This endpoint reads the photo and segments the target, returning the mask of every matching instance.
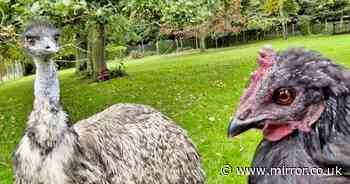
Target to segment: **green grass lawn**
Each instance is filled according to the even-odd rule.
[[[246,183],[246,176],[237,176],[233,173],[228,176],[220,176],[220,169],[225,164],[232,164],[233,170],[237,166],[249,166],[257,144],[261,138],[260,132],[252,130],[234,139],[229,140],[226,136],[228,122],[234,111],[251,72],[255,69],[257,52],[259,48],[265,44],[271,44],[279,50],[292,46],[300,46],[319,51],[339,63],[350,66],[350,35],[342,35],[340,36],[320,36],[291,38],[287,40],[278,39],[229,48],[209,50],[205,53],[195,53],[183,55],[154,56],[139,60],[129,61],[126,65],[129,76],[100,83],[89,83],[82,81],[75,76],[72,69],[60,72],[62,100],[63,105],[70,116],[71,122],[75,122],[102,110],[113,104],[123,102],[147,104],[152,106],[173,119],[188,132],[197,146],[201,155],[204,168],[210,184],[241,183]],[[33,95],[33,76],[16,81],[8,82],[0,86],[0,184],[11,184],[13,181],[11,165],[11,153],[23,135],[26,121],[32,107]]]

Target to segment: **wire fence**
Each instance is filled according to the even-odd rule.
[[[177,38],[171,38],[154,41],[151,41],[137,45],[132,46],[128,46],[127,52],[129,56],[136,52],[136,55],[141,53],[142,57],[150,55],[167,54],[194,49],[199,49],[199,45],[200,41],[199,38],[185,38],[179,37]],[[206,48],[219,48],[233,46],[256,41],[261,40],[266,40],[283,37],[282,26],[276,26],[266,30],[249,30],[234,34],[221,35],[220,37],[214,37],[213,35],[209,34],[205,40]],[[289,37],[301,35],[318,34],[343,34],[350,33],[350,22],[349,20],[343,21],[323,23],[316,23],[305,26],[290,23],[287,27],[287,36]],[[11,64],[5,64],[0,62],[0,83],[5,81],[18,79],[24,76],[27,72],[27,67],[21,61],[16,61]],[[72,67],[77,61],[73,58],[69,58],[72,60],[58,59],[55,60],[60,68]],[[72,47],[86,53],[88,51],[73,44],[68,44],[61,47]]]
[[[220,36],[209,34],[206,39],[205,42],[207,48],[217,48],[228,47],[261,40],[266,40],[283,37],[283,31],[282,26],[278,25],[266,30],[258,30],[260,29],[241,31],[240,33],[230,34],[223,34]],[[176,38],[166,39],[156,41],[152,41],[147,43],[141,43],[135,46],[128,46],[128,52],[130,53],[137,52],[141,53],[145,56],[149,55],[162,54],[167,54],[175,52],[199,48],[199,38],[185,38],[180,37]],[[301,25],[296,23],[292,23],[288,24],[286,34],[287,37],[300,36],[298,35],[331,34],[343,34],[350,33],[350,21],[337,21],[339,22],[316,23],[311,24],[307,25]]]
[[[6,81],[18,79],[24,76],[24,65],[19,61],[15,61],[14,63],[10,64],[0,63],[0,83]]]

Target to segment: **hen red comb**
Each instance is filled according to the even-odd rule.
[[[271,45],[265,45],[264,47],[259,50],[259,54],[257,60],[259,66],[257,70],[251,75],[251,81],[250,85],[246,91],[246,95],[242,96],[241,100],[243,103],[252,95],[256,93],[256,89],[258,88],[259,82],[261,82],[264,74],[265,74],[268,69],[272,67],[272,65],[276,62],[277,56]]]
[[[261,67],[269,67],[273,65],[276,61],[276,54],[271,45],[265,45],[264,47],[259,50],[258,63]]]

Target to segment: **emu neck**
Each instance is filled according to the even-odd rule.
[[[52,60],[50,59],[44,59],[34,58],[34,61],[36,65],[36,77],[35,81],[34,92],[35,100],[49,99],[51,101],[55,103],[59,103],[59,92],[60,94],[59,87],[59,83],[57,74],[56,69]]]
[[[33,58],[36,65],[36,76],[34,90],[34,94],[35,98],[32,112],[29,118],[28,124],[27,135],[34,144],[34,145],[38,145],[38,148],[45,153],[49,152],[58,144],[59,144],[64,136],[64,134],[68,129],[66,114],[61,107],[59,101],[59,83],[57,73],[52,60],[44,60]]]

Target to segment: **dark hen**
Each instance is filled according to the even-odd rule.
[[[341,66],[334,63],[329,59],[316,52],[297,48],[288,49],[277,56],[270,46],[261,49],[258,61],[260,66],[252,76],[250,84],[242,98],[235,117],[230,124],[228,133],[231,138],[251,128],[262,129],[264,137],[256,151],[252,166],[266,168],[267,175],[251,175],[248,183],[255,184],[302,184],[306,183],[317,184],[331,184],[350,183],[349,173],[350,167],[350,99],[349,93],[350,85],[350,72]]]

